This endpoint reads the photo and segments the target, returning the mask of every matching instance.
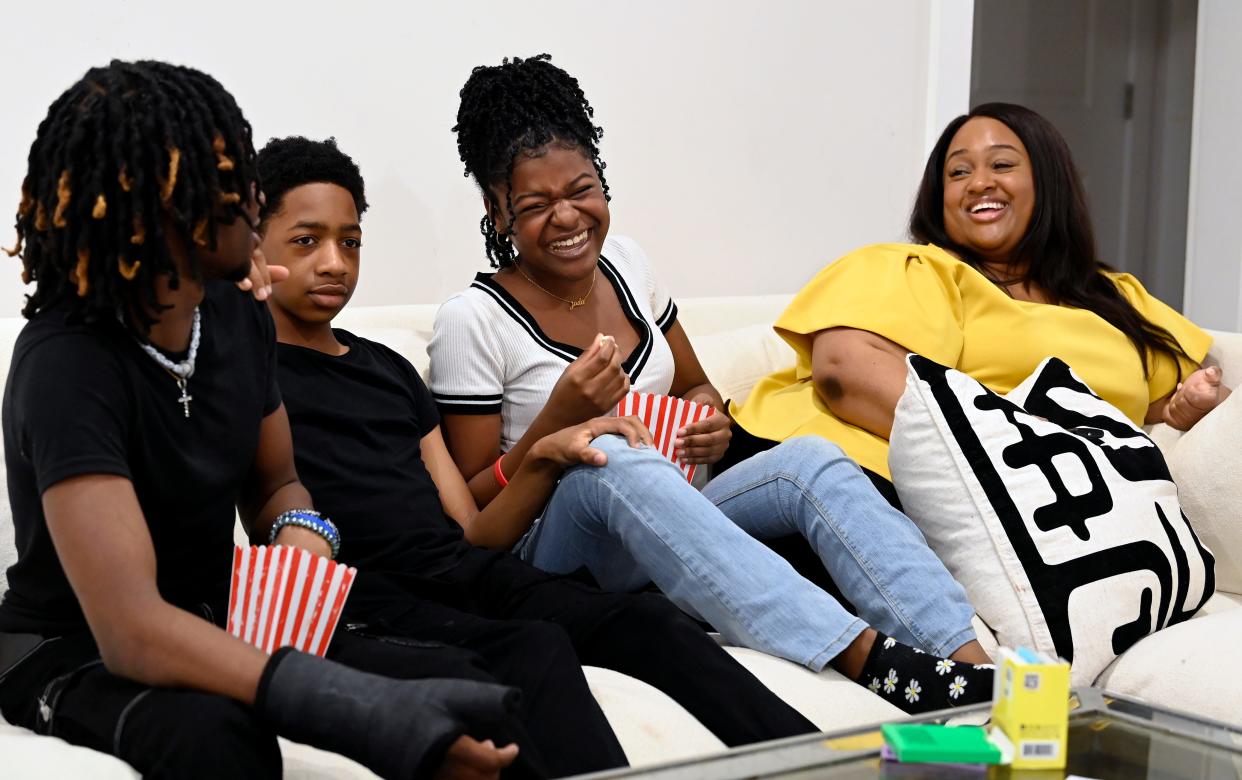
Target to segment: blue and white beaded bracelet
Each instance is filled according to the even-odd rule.
[[[269,544],[274,544],[279,531],[286,526],[294,526],[306,529],[320,536],[331,546],[331,558],[335,559],[339,552],[341,539],[339,532],[334,523],[317,511],[310,509],[293,509],[285,512],[277,516],[271,528],[269,536]]]

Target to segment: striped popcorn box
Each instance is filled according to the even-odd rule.
[[[285,645],[322,657],[328,648],[357,570],[299,548],[282,546],[239,547],[234,550],[227,627],[231,634],[269,653]]]
[[[615,411],[618,416],[636,416],[651,430],[655,447],[667,458],[679,466],[689,482],[693,480],[696,464],[687,464],[673,458],[677,431],[687,425],[708,418],[717,412],[713,407],[699,404],[683,399],[658,394],[630,392],[619,404]]]

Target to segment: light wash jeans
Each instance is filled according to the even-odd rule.
[[[729,641],[791,660],[819,672],[869,625],[900,641],[942,657],[976,637],[970,623],[974,612],[961,586],[949,574],[910,519],[887,503],[857,464],[832,443],[816,435],[791,439],[722,473],[700,493],[687,483],[680,470],[651,447],[630,448],[623,438],[608,435],[593,441],[609,457],[605,467],[577,466],[566,472],[539,521],[514,549],[537,568],[563,574],[585,566],[604,589],[627,592],[653,581],[676,605],[710,623]],[[859,618],[849,613],[834,598],[798,574],[789,563],[758,540],[796,534],[806,537],[847,599],[858,608]]]

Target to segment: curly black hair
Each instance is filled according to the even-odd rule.
[[[24,282],[36,285],[22,312],[27,317],[67,302],[70,317],[89,321],[130,317],[145,334],[163,307],[157,299],[156,278],[167,274],[174,290],[180,280],[165,230],[172,229],[190,250],[190,275],[200,278],[195,247],[215,248],[217,227],[246,217],[245,208],[252,203],[257,179],[250,126],[231,95],[212,77],[191,68],[153,61],[113,61],[108,66],[92,68],[51,105],[30,149],[16,219],[17,243],[8,253],[21,256]]]
[[[337,185],[350,192],[360,219],[368,207],[363,178],[356,163],[338,148],[334,136],[322,141],[314,141],[301,136],[292,136],[284,138],[272,138],[257,154],[257,165],[262,182],[265,200],[260,212],[260,226],[280,210],[284,196],[292,189],[309,183],[327,183]]]
[[[593,124],[594,111],[575,78],[551,63],[548,53],[528,58],[505,58],[499,66],[476,66],[459,94],[461,99],[454,130],[466,176],[473,178],[492,208],[500,207],[494,185],[510,185],[514,163],[519,154],[528,154],[554,142],[582,151],[593,162],[606,198],[610,197],[598,146],[603,134],[602,128]],[[513,264],[514,254],[510,231],[500,235],[490,215],[485,215],[480,224],[488,259],[495,268]],[[505,203],[511,225],[516,217],[507,193]]]

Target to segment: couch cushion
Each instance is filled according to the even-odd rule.
[[[1004,400],[967,375],[911,355],[907,388],[898,405],[889,462],[902,503],[1004,646],[1027,646],[1072,660],[1074,685],[1089,685],[1112,659],[1148,632],[1189,618],[1212,594],[1212,558],[1197,541],[1180,511],[1175,488],[1158,448],[1123,415],[1089,390],[1064,362],[1051,357]]]
[[[907,715],[896,707],[830,668],[818,673],[809,670],[797,664],[755,650],[730,646],[725,649],[778,696],[801,713],[821,730],[837,731],[880,722],[889,722],[907,719]]]
[[[367,768],[344,756],[280,738],[279,742],[282,755],[284,780],[365,780],[379,777]]]
[[[697,346],[697,338],[710,334],[731,331],[741,326],[756,324],[771,330],[773,324],[788,305],[793,296],[788,294],[772,294],[768,295],[748,295],[675,299],[678,306],[678,321]]]
[[[1242,675],[1238,675],[1238,662],[1242,655],[1242,610],[1233,597],[1217,594],[1195,618],[1145,637],[1113,662],[1097,679],[1097,686],[1141,699],[1153,705],[1188,712],[1229,723],[1242,730]]]
[[[646,683],[612,670],[587,666],[584,670],[591,692],[599,703],[632,765],[640,766],[700,756],[725,750],[723,743],[669,696]]]
[[[57,738],[40,736],[31,731],[10,725],[0,719],[0,754],[3,758],[3,776],[17,778],[88,778],[104,780],[134,780],[141,775],[124,762],[108,754],[69,744]],[[283,739],[280,740],[283,763],[283,777],[287,780],[353,780],[377,777],[364,767],[342,756]]]
[[[763,377],[792,365],[795,359],[795,353],[775,332],[769,324],[753,324],[693,337],[693,344],[697,356],[709,379],[724,399],[740,404],[745,401],[752,387]]]
[[[9,725],[0,718],[0,759],[3,765],[2,776],[16,778],[89,778],[101,780],[135,780],[140,775],[127,764],[111,756],[85,748],[74,746],[55,738],[39,736],[30,731]]]

